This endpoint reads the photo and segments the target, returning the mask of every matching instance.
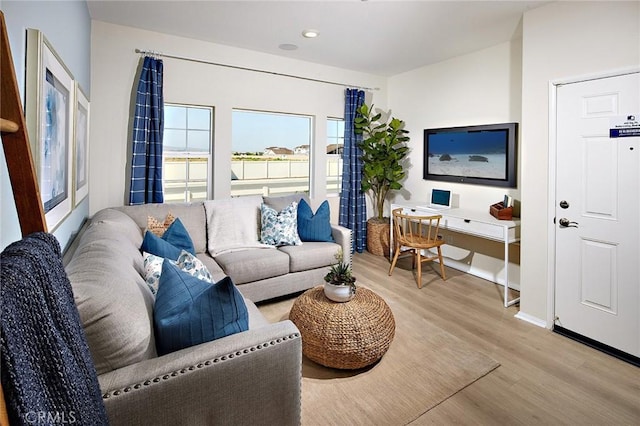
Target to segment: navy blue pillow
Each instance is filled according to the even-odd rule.
[[[301,240],[309,242],[315,241],[322,242],[334,242],[330,221],[330,208],[327,199],[322,203],[314,214],[308,203],[303,199],[301,199],[298,208],[297,216],[298,234]]]
[[[161,355],[237,333],[248,330],[248,313],[244,300],[230,278],[226,277],[214,284],[207,283],[181,270],[170,262],[164,261],[154,308],[155,335],[157,351]]]
[[[151,231],[146,231],[141,248],[142,251],[161,257],[170,259],[176,261],[180,255],[181,250],[172,244],[155,235]]]
[[[173,223],[167,229],[161,238],[148,231],[145,234],[141,248],[141,250],[154,255],[173,260],[177,260],[183,250],[195,255],[195,249],[192,241],[185,227],[179,219],[175,219]]]
[[[176,247],[184,250],[194,255],[195,255],[195,250],[194,245],[190,236],[188,232],[178,217],[173,222],[167,229],[163,235],[162,239],[170,243]]]

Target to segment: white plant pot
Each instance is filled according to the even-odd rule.
[[[326,297],[333,301],[338,302],[346,302],[350,300],[355,296],[355,292],[350,285],[336,285],[328,283],[324,283],[324,293]]]

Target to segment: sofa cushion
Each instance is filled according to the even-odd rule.
[[[224,253],[253,248],[271,247],[259,242],[260,226],[260,208],[262,201],[262,196],[246,196],[234,198],[217,200],[209,200],[204,202],[207,220],[207,235],[208,241],[207,246],[209,254],[214,257]]]
[[[270,207],[278,211],[282,210],[293,202],[299,203],[301,200],[305,200],[309,205],[311,204],[309,199],[307,195],[303,193],[296,193],[296,194],[273,196],[267,196],[263,197],[263,202]]]
[[[335,243],[319,242],[306,242],[301,246],[283,246],[277,250],[287,254],[290,260],[289,268],[291,272],[299,272],[331,265],[337,263],[336,255],[340,250],[340,245]]]
[[[303,198],[298,206],[297,219],[297,223],[298,233],[302,241],[334,242],[330,220],[330,208],[327,199],[319,206],[315,214],[307,202]]]
[[[130,216],[141,230],[140,235],[143,235],[148,226],[148,217],[164,218],[170,213],[181,220],[192,239],[196,253],[206,253],[207,235],[205,211],[202,202],[195,202],[193,203],[181,203],[159,204],[155,203],[149,204],[129,206],[121,206],[116,209]]]
[[[297,226],[297,214],[298,206],[297,202],[293,202],[279,212],[263,203],[261,206],[261,242],[266,244],[278,246],[287,245],[299,245],[303,244],[298,235]]]
[[[243,298],[229,277],[212,285],[181,270],[170,262],[164,262],[154,309],[157,350],[161,355],[247,330],[248,326],[248,312]]]
[[[122,212],[110,208],[96,213],[81,237],[73,258],[65,268],[72,286],[75,300],[97,372],[100,374],[144,360],[157,357],[153,333],[153,296],[143,278],[144,272],[142,256],[139,250],[142,238],[140,229],[132,219]]]
[[[275,249],[252,249],[226,253],[215,257],[215,260],[232,279],[238,285],[263,279],[287,274],[289,271],[289,258],[286,254]]]

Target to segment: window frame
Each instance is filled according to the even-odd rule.
[[[343,118],[330,116],[326,118],[327,129],[326,138],[326,148],[330,145],[330,140],[336,140],[336,144],[342,146],[338,162],[338,172],[337,176],[338,182],[338,188],[335,190],[329,188],[329,182],[327,181],[325,189],[327,196],[339,196],[341,192],[341,188],[343,169],[344,141],[344,131],[345,119]],[[329,122],[334,122],[343,123],[343,131],[340,135],[340,126],[338,125],[336,129],[336,135],[329,135]],[[325,167],[327,175],[327,179],[331,176],[329,172],[329,159],[333,154],[326,153],[326,162]]]
[[[290,157],[296,157],[295,149],[304,145],[308,145],[307,156],[306,163],[307,161],[307,182],[306,189],[300,191],[294,188],[292,192],[286,191],[274,191],[268,182],[277,179],[268,177],[264,178],[246,179],[247,180],[263,181],[268,184],[263,185],[260,189],[251,189],[242,191],[237,189],[234,190],[233,183],[236,179],[231,178],[230,183],[230,192],[231,196],[255,195],[272,196],[285,195],[297,193],[303,193],[310,194],[313,190],[313,153],[316,139],[315,130],[316,116],[309,114],[290,112],[274,111],[246,108],[232,108],[232,134],[235,125],[233,116],[236,112],[276,116],[295,117],[303,118],[308,120],[308,143],[289,148],[293,152],[290,154],[282,155],[274,154],[284,160]],[[236,152],[242,154],[242,151],[236,150],[234,146],[234,141],[232,136],[231,147],[231,157],[230,159],[233,163]],[[266,160],[267,176],[269,173],[269,166],[268,161],[282,161],[276,159]],[[296,162],[295,158],[289,158],[289,167],[291,170],[291,164]],[[263,146],[261,151],[263,156],[266,150],[270,146]],[[232,176],[236,176],[232,162],[231,166]],[[260,152],[259,148],[258,150],[251,150],[246,152]]]
[[[215,110],[214,106],[181,103],[173,102],[165,102],[164,107],[178,107],[187,109],[206,109],[210,111],[209,128],[209,147],[208,151],[192,151],[188,150],[182,151],[166,150],[164,146],[164,139],[163,140],[163,191],[166,203],[171,203],[192,202],[193,198],[189,189],[190,160],[197,159],[206,158],[207,164],[206,193],[205,200],[211,199],[213,191],[213,178],[214,166],[213,162],[214,132],[214,118]],[[169,158],[185,158],[185,168],[184,191],[185,197],[179,201],[166,201],[166,185],[167,181],[165,171],[165,160]],[[164,138],[164,131],[175,128],[170,127],[166,127],[166,119],[163,131],[163,138]],[[185,130],[189,131],[188,122],[188,112],[187,114],[187,122]],[[169,182],[182,182],[182,180],[176,181]]]

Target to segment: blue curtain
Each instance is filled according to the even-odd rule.
[[[365,96],[364,91],[355,89],[347,89],[345,96],[345,120],[342,183],[340,197],[339,224],[352,230],[352,251],[362,252],[366,246],[366,225],[367,217],[365,195],[361,190],[362,172],[362,152],[359,144],[362,139],[362,135],[356,135],[354,131],[354,121],[356,117],[358,108],[363,105]]]
[[[145,56],[138,83],[133,126],[132,153],[132,163],[129,201],[130,205],[163,202],[162,172],[163,128],[164,114],[163,93],[162,89],[163,77],[163,60]]]

